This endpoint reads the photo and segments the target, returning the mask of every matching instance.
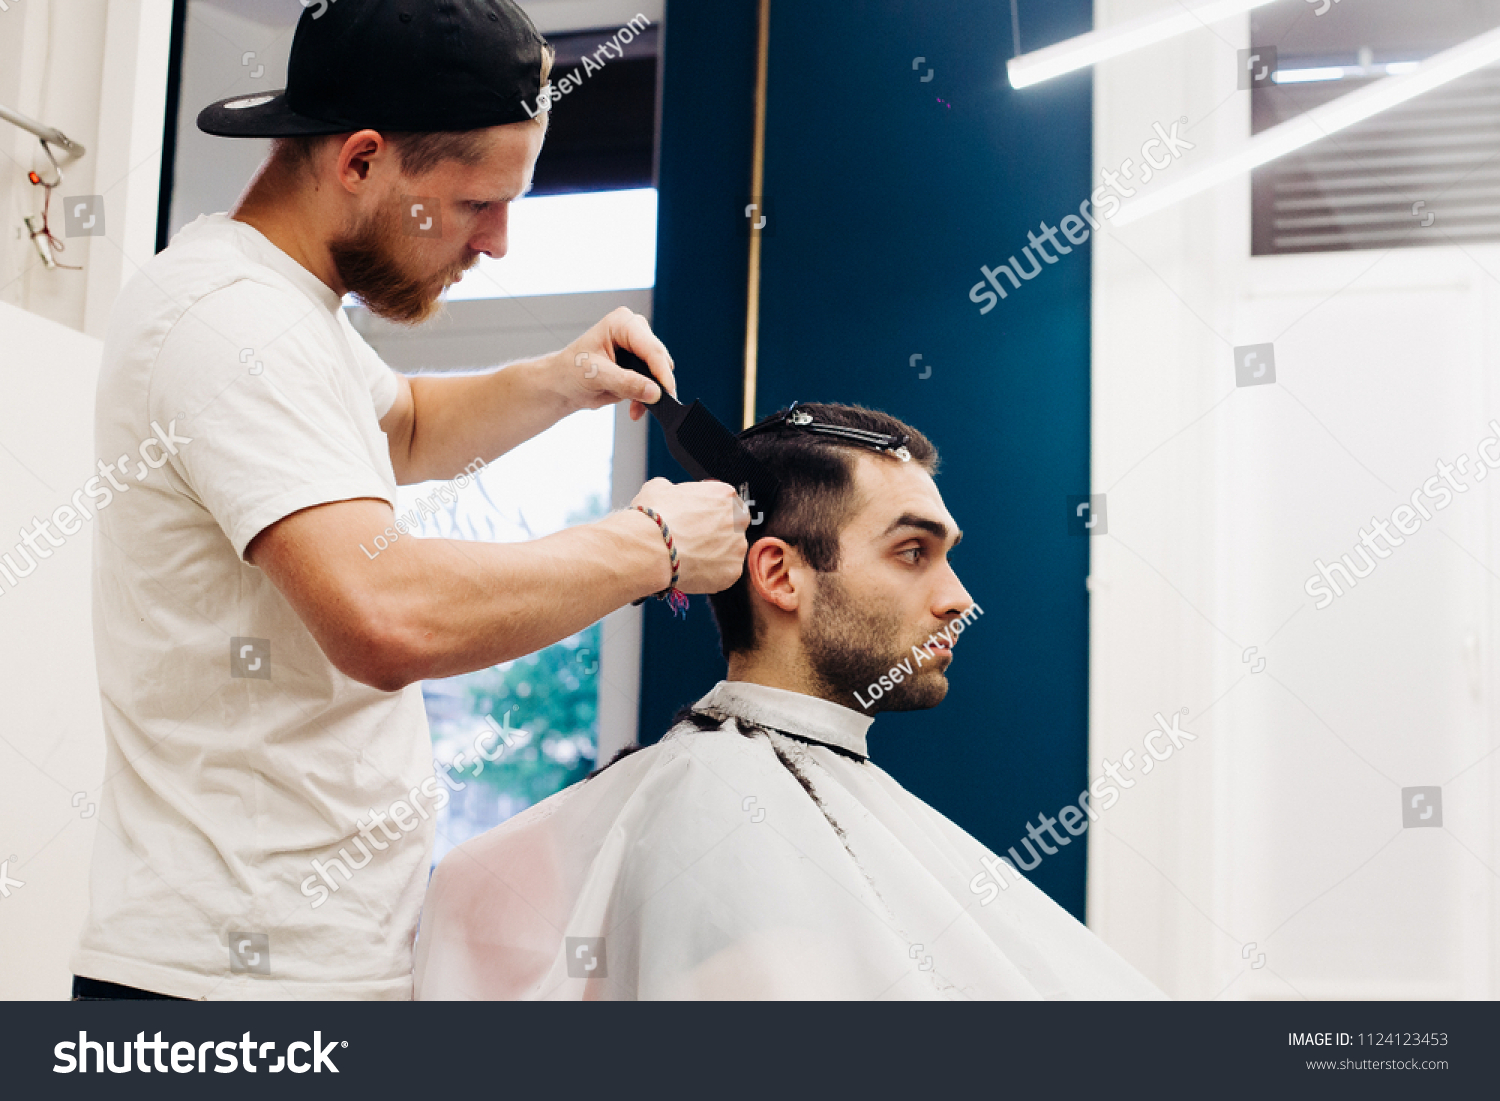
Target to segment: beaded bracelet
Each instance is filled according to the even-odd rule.
[[[664,519],[654,510],[648,507],[636,505],[635,509],[643,513],[656,522],[668,549],[672,571],[671,580],[668,587],[654,594],[658,600],[667,600],[674,615],[680,612],[685,619],[688,605],[688,596],[677,588],[680,572],[679,554],[675,546],[675,541]],[[643,603],[646,597],[631,602],[635,605]]]

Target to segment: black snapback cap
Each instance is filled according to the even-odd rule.
[[[260,138],[341,133],[368,128],[384,131],[463,131],[525,121],[542,107],[541,65],[548,44],[514,0],[303,0],[305,8],[298,22],[288,62],[287,88],[278,92],[230,97],[204,108],[196,118],[199,129],[214,136]]]

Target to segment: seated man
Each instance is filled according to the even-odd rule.
[[[656,745],[616,757],[607,767],[450,853],[432,877],[421,921],[413,984],[422,999],[782,999],[1159,998],[1161,993],[1068,913],[948,819],[903,789],[868,758],[867,735],[875,711],[934,708],[946,695],[953,638],[980,613],[946,559],[960,535],[935,485],[936,450],[921,433],[882,413],[854,406],[806,404],[762,422],[740,438],[783,483],[777,510],[760,526],[737,584],[711,598],[729,671]],[[971,887],[989,867],[1001,882],[982,893]]]

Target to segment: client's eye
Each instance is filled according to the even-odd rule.
[[[911,555],[915,556],[909,560],[912,564],[916,564],[925,554],[925,549],[920,546],[915,546],[899,552],[898,556]]]
[[[472,201],[468,204],[475,213],[482,213],[489,208],[493,204],[489,201]]]

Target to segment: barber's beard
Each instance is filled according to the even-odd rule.
[[[899,619],[876,608],[863,608],[845,589],[836,573],[821,573],[808,624],[801,641],[812,671],[812,680],[822,696],[854,709],[868,712],[922,710],[937,706],[948,692],[947,678],[937,670],[936,659],[917,665],[910,646],[900,643],[904,630]],[[904,659],[909,661],[913,672],[866,709],[854,695],[869,702],[870,686]]]
[[[437,272],[421,271],[414,266],[409,239],[400,229],[400,211],[393,204],[361,220],[351,231],[329,243],[329,252],[344,286],[376,315],[395,323],[414,325],[427,321],[440,310],[442,285]],[[453,278],[477,262],[476,254],[468,264],[454,267],[449,274]]]

